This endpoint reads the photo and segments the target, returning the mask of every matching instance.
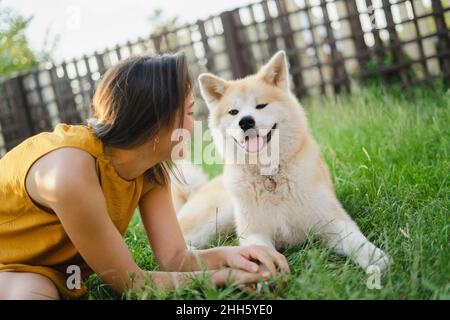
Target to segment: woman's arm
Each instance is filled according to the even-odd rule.
[[[142,220],[151,246],[155,257],[158,264],[162,270],[171,271],[194,271],[201,270],[200,261],[196,261],[195,256],[188,250],[178,222],[172,201],[170,186],[156,186],[142,196],[139,205]],[[221,266],[220,259],[217,255],[201,252],[198,256],[208,269],[215,269]]]
[[[260,246],[238,247],[220,247],[203,250],[188,250],[178,222],[172,201],[170,186],[157,186],[142,196],[139,207],[142,219],[144,225],[157,262],[161,269],[169,271],[195,271],[205,269],[218,269],[221,267],[229,267],[241,269],[250,272],[256,272],[260,269],[257,264],[251,261],[252,259],[257,260],[264,264],[273,276],[276,274],[276,265],[280,270],[288,272],[289,270],[288,264],[284,256],[274,250],[267,247]]]
[[[40,159],[31,167],[26,180],[26,188],[31,198],[39,204],[52,210],[56,213],[73,244],[86,262],[97,275],[116,292],[121,293],[127,288],[134,292],[140,292],[149,277],[157,286],[170,289],[174,287],[174,282],[182,285],[193,276],[198,276],[197,272],[180,272],[176,273],[144,271],[139,268],[134,261],[121,235],[114,225],[108,214],[106,203],[95,169],[95,160],[87,153],[79,149],[71,148],[61,148],[46,155]],[[213,283],[220,285],[228,281],[243,283],[252,283],[264,279],[263,275],[235,271],[230,269],[226,269],[218,272],[209,272]]]
[[[129,251],[121,235],[114,225],[108,214],[106,203],[95,169],[95,159],[89,154],[81,150],[73,148],[63,148],[52,152],[39,160],[33,165],[27,177],[26,186],[31,197],[41,204],[53,210],[57,215],[70,239],[85,261],[100,278],[117,292],[121,292],[132,285],[129,274],[134,272],[139,278],[143,273],[133,260]]]

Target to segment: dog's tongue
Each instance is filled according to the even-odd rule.
[[[263,138],[259,136],[252,136],[254,137],[249,137],[249,138],[245,140],[245,150],[248,152],[257,152],[262,148],[263,144]]]

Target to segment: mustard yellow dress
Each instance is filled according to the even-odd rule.
[[[56,214],[36,205],[29,196],[25,188],[25,180],[27,173],[34,162],[46,154],[56,149],[64,147],[74,147],[84,150],[92,155],[96,160],[96,169],[102,189],[106,199],[109,214],[114,224],[120,233],[124,235],[141,196],[144,182],[144,175],[130,181],[121,178],[103,152],[103,144],[91,131],[87,126],[60,124],[51,132],[46,132],[38,134],[29,138],[8,152],[5,156],[0,159],[0,271],[27,272],[40,274],[52,280],[63,298],[77,299],[82,298],[86,291],[84,284],[80,289],[70,290],[66,284],[67,279],[74,273],[66,268],[71,265],[78,265],[81,269],[83,279],[94,273],[84,261],[70,240]],[[95,233],[91,240],[95,242]]]

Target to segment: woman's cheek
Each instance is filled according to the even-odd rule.
[[[194,121],[192,117],[190,116],[186,116],[184,120],[183,127],[183,128],[187,130],[192,134],[194,130]]]

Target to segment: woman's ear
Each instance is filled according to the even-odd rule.
[[[208,106],[211,107],[215,104],[221,99],[225,92],[228,87],[227,81],[221,78],[211,74],[207,73],[202,73],[198,78],[201,93]]]
[[[290,90],[289,89],[289,76],[288,65],[286,59],[286,53],[283,51],[279,51],[271,58],[267,64],[262,67],[258,73],[259,76],[270,85],[276,86],[286,91]]]

